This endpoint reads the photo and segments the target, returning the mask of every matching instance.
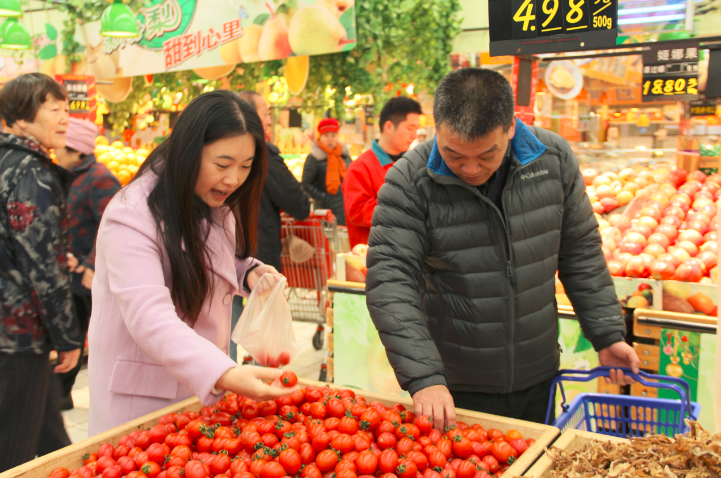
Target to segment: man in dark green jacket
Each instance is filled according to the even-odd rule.
[[[602,365],[638,369],[639,359],[624,339],[626,330],[622,312],[601,248],[601,238],[575,155],[566,140],[551,132],[523,124],[515,118],[512,87],[502,75],[491,70],[466,68],[453,71],[439,84],[434,101],[434,115],[438,136],[409,152],[388,172],[373,217],[368,256],[367,305],[401,387],[412,395],[416,414],[432,415],[437,429],[455,424],[454,406],[543,423],[552,380],[559,367],[558,318],[554,292],[557,270],[587,339],[593,344]],[[611,382],[630,383],[620,370],[613,370]]]

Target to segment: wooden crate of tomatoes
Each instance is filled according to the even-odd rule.
[[[278,399],[259,402],[230,394],[212,407],[202,407],[197,398],[189,399],[0,474],[0,478],[372,478],[483,478],[520,475],[528,469],[561,432],[554,427],[457,409],[458,426],[444,434],[434,429],[428,416],[414,416],[412,401],[373,393],[336,388],[329,384],[300,380],[305,389]],[[290,372],[287,385],[294,384],[295,376]]]

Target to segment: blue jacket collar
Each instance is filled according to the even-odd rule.
[[[511,142],[513,154],[519,163],[526,165],[535,160],[545,153],[547,148],[526,126],[523,122],[517,119],[516,124],[515,135]],[[455,177],[455,175],[448,167],[440,154],[436,138],[428,161],[428,168],[436,174]]]
[[[379,145],[377,140],[374,140],[372,144],[372,149],[379,162],[382,168],[388,165],[393,163],[389,156]]]

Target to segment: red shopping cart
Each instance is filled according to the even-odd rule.
[[[281,258],[283,273],[287,278],[288,286],[286,297],[290,306],[293,320],[319,324],[312,340],[314,349],[319,350],[323,347],[326,318],[326,309],[328,305],[326,289],[327,280],[334,275],[335,253],[339,248],[340,240],[334,214],[329,210],[315,210],[307,220],[297,221],[288,215],[282,214],[282,224],[281,239],[283,243]],[[314,253],[309,259],[299,262],[297,257],[293,257],[291,243],[293,236],[305,242],[313,248]]]

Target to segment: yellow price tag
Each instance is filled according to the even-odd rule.
[[[531,31],[535,31],[536,28],[535,25],[531,25],[530,22],[535,21],[536,17],[533,13],[533,0],[525,0],[521,6],[516,12],[512,19],[516,22],[523,22],[523,31],[528,31],[530,24]]]

